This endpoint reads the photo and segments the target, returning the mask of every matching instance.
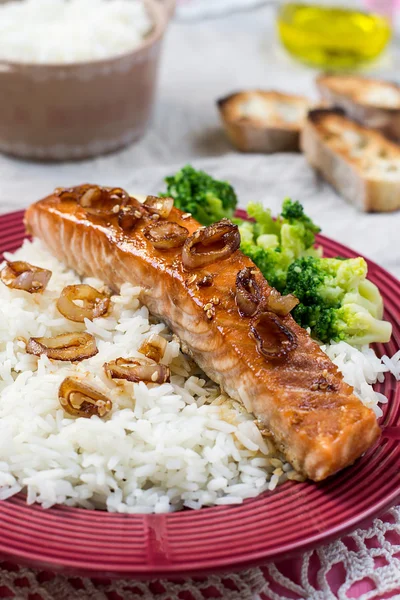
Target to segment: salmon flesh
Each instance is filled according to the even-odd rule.
[[[304,329],[297,325],[290,314],[280,319],[296,340],[297,346],[280,358],[268,358],[261,353],[251,329],[254,319],[240,315],[235,297],[236,281],[239,271],[249,267],[262,284],[263,294],[267,295],[272,290],[252,261],[237,249],[227,257],[200,268],[186,268],[182,261],[182,247],[157,250],[145,236],[144,231],[155,218],[145,214],[129,232],[122,230],[116,217],[102,219],[92,215],[73,199],[61,199],[56,193],[28,208],[25,219],[28,232],[41,240],[56,257],[82,276],[95,276],[117,292],[125,281],[142,288],[140,299],[153,315],[165,322],[181,341],[183,350],[194,359],[208,377],[221,386],[225,393],[242,404],[256,419],[262,433],[271,436],[279,449],[296,470],[314,481],[320,481],[351,464],[378,439],[380,431],[373,411],[363,405],[337,368]],[[167,220],[186,228],[191,235],[200,228],[199,223],[190,216],[173,207]]]

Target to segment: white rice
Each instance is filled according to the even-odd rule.
[[[138,300],[139,289],[125,283],[119,296],[114,297],[111,315],[81,325],[68,321],[58,313],[55,303],[63,286],[79,282],[78,277],[49,254],[38,241],[27,242],[13,255],[7,255],[7,260],[24,260],[51,270],[53,274],[47,289],[43,294],[32,295],[0,286],[0,499],[6,499],[22,490],[26,491],[28,504],[38,502],[46,508],[58,503],[123,513],[163,513],[187,507],[195,509],[205,506],[240,503],[266,490],[271,490],[287,479],[302,479],[260,433],[252,416],[236,403],[222,394],[218,386],[208,380],[200,370],[181,353],[177,341],[162,324],[155,322]],[[123,382],[119,386],[107,379],[102,368],[104,363],[120,356],[139,356],[137,349],[150,333],[161,333],[169,341],[163,362],[171,367],[171,383],[158,386]],[[371,349],[356,350],[344,343],[327,346],[325,350],[338,365],[348,382],[353,384],[365,403],[379,413],[379,403],[385,400],[372,390],[371,384],[389,370],[400,379],[400,352],[392,359],[378,359]],[[39,359],[25,353],[25,341],[30,337],[51,336],[75,330],[87,330],[96,337],[99,354],[78,364],[52,362],[44,356]],[[65,377],[71,375],[81,378],[105,393],[114,402],[111,414],[104,418],[74,418],[65,414],[58,402],[58,387]],[[88,283],[100,289],[102,282],[87,278]]]
[[[358,395],[365,405],[373,410],[378,418],[383,414],[379,404],[387,403],[387,398],[382,394],[374,391],[373,384],[384,381],[385,373],[390,373],[400,382],[400,349],[391,359],[387,356],[379,358],[370,346],[364,346],[358,349],[345,342],[339,342],[321,347],[338,367],[343,374],[346,382],[354,387],[355,393]]]
[[[22,0],[0,4],[0,59],[12,61],[45,64],[63,64],[106,59],[129,52],[137,47],[153,26],[142,0]]]

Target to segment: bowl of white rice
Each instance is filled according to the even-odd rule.
[[[155,93],[157,70],[163,38],[176,0],[0,0],[0,151],[25,158],[56,161],[82,159],[113,151],[137,140],[142,137],[150,120]]]

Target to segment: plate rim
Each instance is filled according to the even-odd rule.
[[[154,564],[135,566],[119,564],[114,570],[112,566],[106,572],[106,577],[113,578],[130,577],[140,579],[152,579],[171,576],[205,575],[210,573],[230,571],[259,566],[268,562],[296,555],[303,551],[320,546],[346,534],[381,514],[400,499],[400,482],[396,489],[371,506],[351,518],[330,527],[328,531],[316,533],[307,538],[305,542],[300,540],[282,545],[272,556],[264,551],[247,552],[245,557],[234,559],[230,556],[213,560],[213,566],[204,566],[204,560],[188,563],[184,569],[180,561],[155,568]],[[103,568],[95,567],[96,561],[85,562],[81,560],[61,561],[55,557],[38,558],[34,545],[30,551],[10,551],[0,538],[0,556],[16,562],[38,567],[50,567],[57,570],[95,577],[104,572]],[[130,515],[120,515],[99,511],[90,511],[86,509],[61,506],[46,510],[37,505],[32,508],[25,505],[26,510],[32,509],[36,513],[57,513],[68,512],[70,516],[77,515],[83,518],[90,513],[99,513],[99,517],[109,516],[129,519]],[[362,256],[350,247],[319,234],[316,239],[323,247],[332,245],[346,256],[353,255]],[[0,226],[5,221],[14,227],[22,225],[24,210],[19,210],[0,215]],[[400,283],[393,275],[373,261],[364,257],[368,264],[400,289]],[[164,519],[180,513],[172,513],[164,515],[131,515],[136,518],[140,518],[147,526],[158,518]],[[210,512],[231,511],[232,506],[205,507],[200,512],[205,515]],[[240,208],[236,215],[243,218],[247,214]],[[237,509],[255,501],[259,496],[248,500]],[[2,519],[1,505],[10,501],[0,501],[0,523]],[[394,393],[396,394],[400,385],[398,381]],[[25,233],[20,241],[26,238]]]

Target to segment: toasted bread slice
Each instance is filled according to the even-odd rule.
[[[317,85],[323,98],[329,105],[342,108],[348,116],[364,125],[378,130],[394,140],[400,140],[400,86],[394,83],[373,79],[364,78],[359,76],[333,75],[320,75],[317,79]]]
[[[337,189],[340,194],[364,211],[388,212],[400,209],[400,147],[392,142],[376,131],[362,126],[345,117],[342,109],[318,109],[310,111],[302,132],[301,145],[308,162],[316,169]]]
[[[227,134],[234,146],[241,151],[267,153],[287,151],[299,151],[300,132],[304,123],[310,104],[307,98],[299,96],[272,91],[255,90],[238,92],[217,101],[218,108]]]

